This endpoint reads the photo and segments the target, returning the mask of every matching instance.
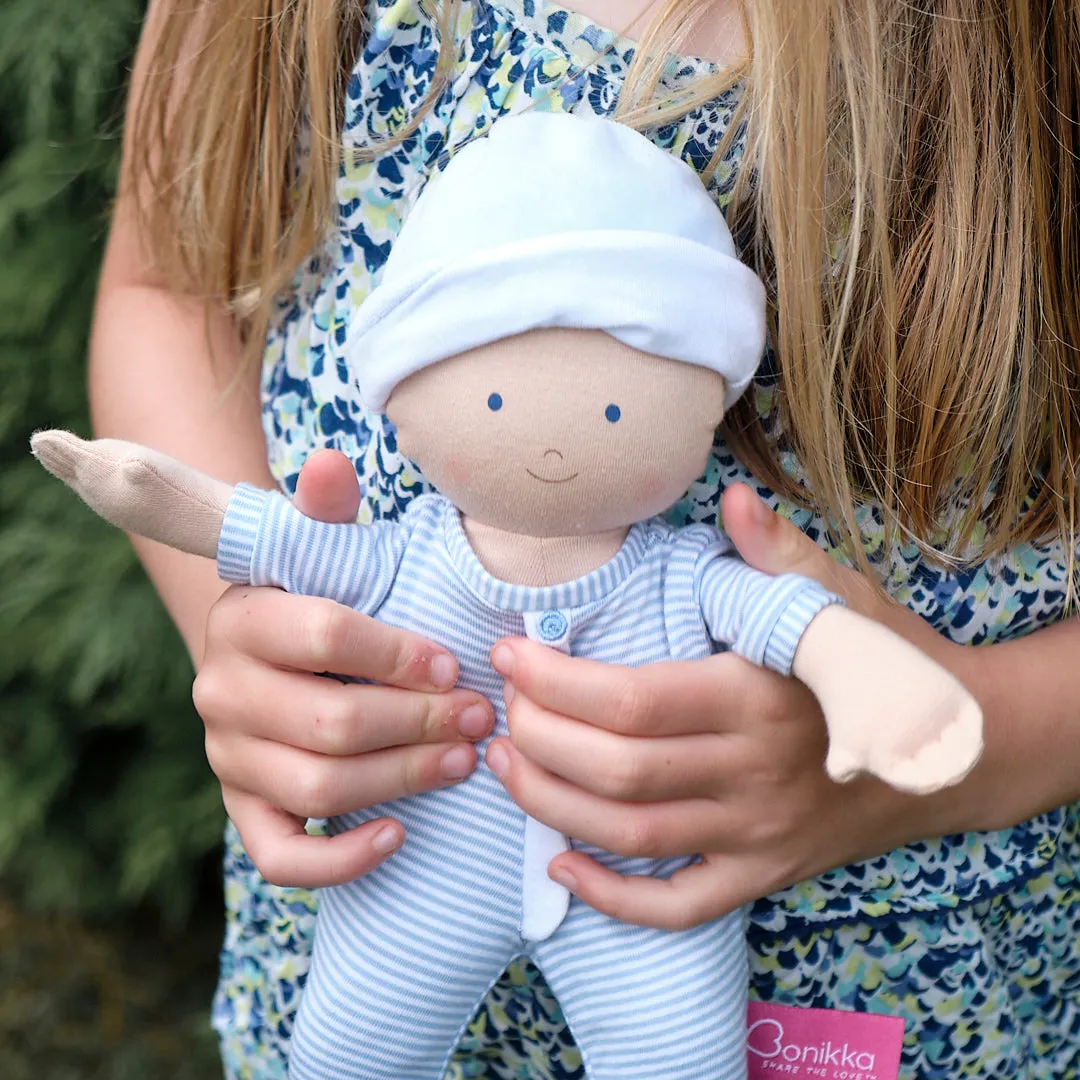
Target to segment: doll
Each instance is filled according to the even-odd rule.
[[[723,218],[690,168],[627,128],[606,121],[534,114],[501,120],[488,136],[462,149],[420,197],[402,229],[377,290],[355,311],[343,351],[367,408],[388,412],[402,448],[440,492],[415,499],[400,522],[335,526],[306,519],[281,495],[219,483],[149,449],[109,440],[86,444],[63,432],[36,435],[34,453],[103,516],[128,530],[216,560],[224,579],[328,597],[436,641],[458,656],[462,685],[486,694],[496,706],[496,734],[507,734],[501,680],[490,666],[490,649],[502,636],[523,635],[574,655],[627,665],[702,658],[722,647],[802,681],[818,696],[829,729],[827,771],[839,780],[866,770],[903,789],[926,792],[963,778],[981,750],[981,713],[966,689],[921,652],[803,577],[761,575],[734,558],[725,536],[704,524],[677,530],[658,517],[702,473],[722,414],[748,385],[764,349],[764,286],[738,259]],[[387,813],[403,821],[408,839],[397,855],[360,880],[322,892],[312,965],[292,1042],[289,1075],[296,1080],[439,1080],[463,1028],[511,959],[525,953],[540,967],[567,1016],[590,1080],[726,1080],[745,1076],[746,963],[741,912],[677,933],[622,924],[587,907],[546,876],[546,864],[572,841],[526,816],[482,766],[460,785],[346,815],[330,824],[339,831]],[[618,872],[668,877],[693,859],[628,857],[574,844]],[[544,177],[543,190],[528,190],[528,177]]]

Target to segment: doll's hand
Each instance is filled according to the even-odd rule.
[[[805,687],[727,653],[694,663],[671,663],[628,669],[569,658],[528,641],[514,639],[497,646],[492,660],[508,681],[510,738],[492,741],[486,760],[526,812],[563,833],[619,854],[655,857],[701,854],[703,860],[666,880],[619,876],[578,851],[553,859],[548,872],[587,903],[623,921],[669,928],[693,926],[790,884],[921,838],[951,831],[964,802],[955,789],[928,797],[906,796],[867,776],[839,785],[825,774],[826,734],[818,703]],[[725,496],[724,519],[729,533],[748,562],[763,570],[804,572],[844,596],[852,608],[889,626],[946,662],[962,652],[830,558],[794,528],[773,515],[743,487]],[[756,524],[753,515],[758,505],[765,511]]]
[[[400,846],[405,836],[401,824],[384,817],[332,838],[305,835],[305,818],[331,816],[457,782],[472,772],[477,758],[472,742],[488,734],[495,719],[489,702],[477,694],[454,690],[458,665],[448,653],[414,634],[393,629],[328,600],[286,594],[276,589],[236,586],[228,589],[209,614],[204,660],[194,686],[194,699],[205,724],[208,761],[221,782],[226,808],[260,874],[275,884],[314,887],[350,881],[370,870]],[[308,516],[328,521],[354,521],[359,499],[354,469],[342,454],[314,454],[302,471],[294,503]],[[326,671],[378,681],[382,686],[347,684],[315,674]]]

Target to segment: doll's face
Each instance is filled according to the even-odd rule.
[[[723,415],[724,379],[707,369],[642,353],[599,331],[544,329],[508,338],[435,364],[408,378],[394,391],[386,411],[397,427],[399,449],[419,466],[427,478],[468,516],[491,527],[531,536],[565,536],[608,531],[643,520],[670,507],[703,472],[716,428]]]

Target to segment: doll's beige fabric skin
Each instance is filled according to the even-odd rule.
[[[804,633],[794,657],[793,674],[813,691],[826,717],[829,740],[826,768],[829,776],[842,783],[863,772],[874,774],[899,789],[922,795],[960,781],[971,770],[983,750],[982,711],[976,700],[956,678],[914,646],[882,625],[845,608],[831,606],[821,610]]]
[[[515,584],[541,586],[573,580],[608,561],[622,544],[630,525],[656,515],[674,504],[704,470],[723,411],[724,380],[711,370],[644,354],[599,331],[547,329],[534,331],[475,349],[416,373],[394,389],[386,411],[397,428],[399,447],[462,512],[466,531],[480,561],[492,575]],[[619,409],[619,419],[612,423],[605,414],[611,405]],[[488,401],[498,393],[502,406],[494,411]]]
[[[541,330],[496,342],[434,365],[408,378],[393,393],[387,411],[398,428],[399,447],[462,512],[465,531],[482,564],[496,577],[519,585],[546,585],[575,579],[603,564],[616,553],[631,525],[671,506],[703,471],[723,409],[724,381],[710,370],[643,354],[598,331]],[[866,770],[900,789],[924,793],[961,780],[975,763],[982,748],[982,717],[976,701],[952,675],[899,636],[845,608],[830,605],[811,622],[796,652],[793,673],[817,695],[829,732],[828,773],[841,781]],[[231,488],[149,449],[113,440],[86,443],[63,431],[37,434],[32,445],[43,465],[74,489],[97,513],[124,529],[193,553],[213,558]],[[608,420],[609,405],[619,408],[618,420]],[[494,393],[502,400],[497,410],[488,403]]]
[[[125,441],[108,439],[86,442],[65,431],[47,431],[36,434],[31,441],[33,452],[43,466],[75,491],[97,514],[124,530],[203,557],[215,558],[224,516],[233,488],[151,449]]]

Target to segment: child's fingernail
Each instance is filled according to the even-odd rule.
[[[430,665],[430,673],[433,685],[441,689],[448,689],[453,686],[456,680],[456,664],[452,657],[444,653],[440,653],[433,658]]]
[[[503,690],[504,703],[508,708],[514,698],[515,692],[513,685],[508,681],[504,683]]]
[[[467,707],[461,714],[458,721],[459,732],[466,738],[481,738],[487,734],[491,727],[491,717],[488,710],[480,704],[474,704]]]
[[[514,658],[512,650],[508,646],[500,645],[493,650],[491,659],[494,667],[504,678],[510,678],[513,672]]]
[[[558,867],[549,871],[549,875],[554,881],[563,886],[570,892],[576,892],[577,884],[576,878],[569,871],[562,867]]]
[[[398,849],[403,841],[403,835],[398,828],[388,825],[379,831],[372,840],[372,845],[377,852],[384,855],[389,855]]]
[[[496,743],[487,749],[485,760],[490,770],[501,780],[508,774],[510,766],[509,758],[505,749],[500,744]]]
[[[444,755],[441,761],[441,773],[444,779],[455,781],[463,779],[472,772],[474,765],[474,757],[472,749],[463,745],[452,748]]]

